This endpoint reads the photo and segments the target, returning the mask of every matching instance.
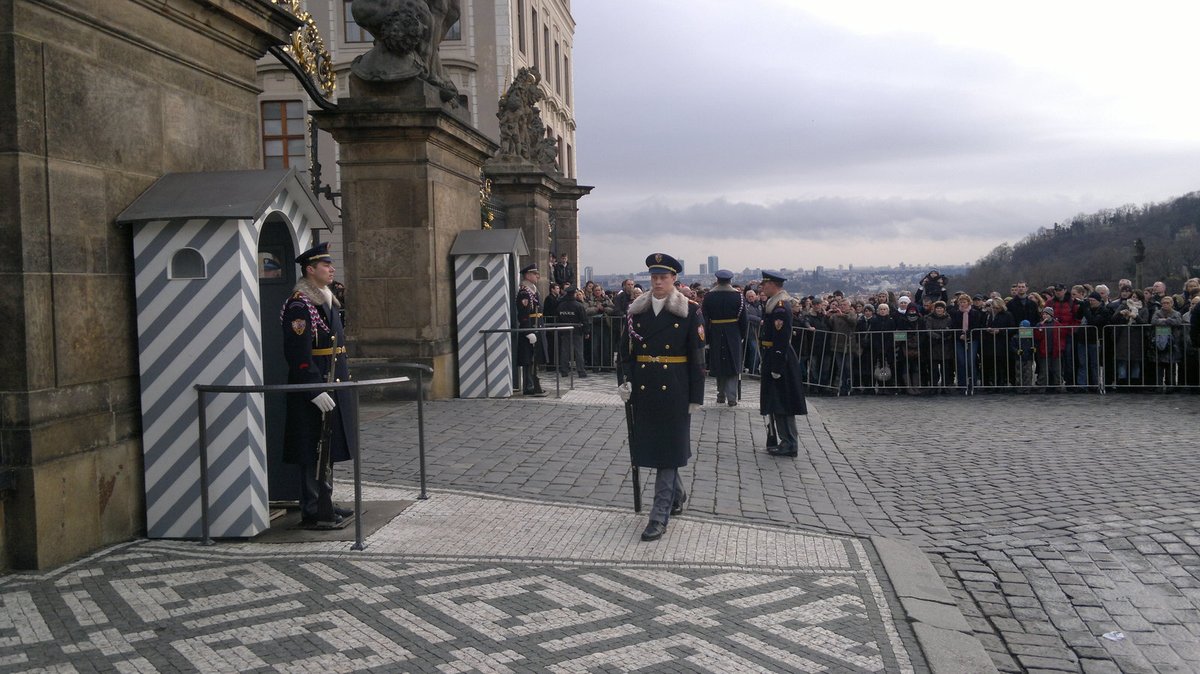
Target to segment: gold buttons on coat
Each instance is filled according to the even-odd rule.
[[[663,391],[667,390],[667,386],[665,385],[664,385],[661,387]]]
[[[663,367],[663,369],[668,369],[668,365],[664,364]]]
[[[669,350],[671,348],[669,344],[668,344],[663,347],[667,350]]]
[[[642,385],[638,388],[641,390],[645,390],[645,385]]]
[[[642,364],[641,367],[642,368],[644,369],[646,366],[645,364]]]
[[[673,327],[676,329],[677,329],[681,326],[677,323],[676,324],[675,322]]]
[[[642,345],[643,350],[644,349],[648,348],[648,345],[644,343]]]

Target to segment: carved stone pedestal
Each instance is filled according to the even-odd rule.
[[[506,228],[522,230],[531,253],[521,264],[537,263],[542,270],[541,293],[546,294],[550,278],[550,271],[547,266],[550,252],[566,252],[574,265],[578,259],[578,200],[594,189],[589,186],[579,186],[575,180],[552,174],[539,167],[518,163],[489,162],[486,168],[487,177],[492,180],[492,196],[505,208]]]
[[[365,83],[352,76],[349,98],[340,99],[337,111],[317,113],[318,124],[339,142],[345,250],[334,254],[347,289],[347,312],[352,356],[424,363],[434,367],[431,395],[436,398],[454,397],[457,378],[453,334],[453,265],[448,253],[458,233],[480,227],[479,172],[484,160],[496,150],[495,143],[466,123],[462,109],[452,112],[440,106],[437,90],[417,79],[395,84]]]

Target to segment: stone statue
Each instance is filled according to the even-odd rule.
[[[458,91],[443,71],[439,55],[439,46],[449,29],[460,17],[460,0],[352,0],[351,11],[355,22],[375,37],[373,49],[352,61],[351,70],[360,79],[378,82],[396,82],[416,78],[426,81],[439,89],[444,102],[457,105]]]
[[[502,162],[527,162],[555,172],[559,171],[557,164],[558,156],[558,145],[555,139],[547,137],[537,104],[545,97],[540,88],[540,74],[536,68],[522,68],[499,101],[497,114],[500,130],[500,148],[495,160]]]

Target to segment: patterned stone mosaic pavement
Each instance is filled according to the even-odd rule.
[[[267,544],[223,542],[208,548],[193,542],[142,541],[116,546],[48,574],[10,574],[0,581],[0,671],[9,672],[593,672],[925,672],[922,654],[906,644],[909,627],[893,618],[898,604],[872,548],[860,539],[688,516],[674,519],[664,540],[649,545],[636,541],[643,519],[625,510],[440,491],[415,504],[369,538],[367,551],[350,552],[346,543]],[[366,500],[413,499],[414,491],[381,486],[366,489]],[[350,497],[347,485],[339,485],[339,497]]]

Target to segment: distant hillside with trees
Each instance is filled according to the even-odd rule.
[[[1064,223],[1057,223],[1051,228],[1040,228],[1014,245],[1002,244],[983,257],[963,276],[955,280],[955,286],[973,293],[997,290],[1006,295],[1012,282],[1025,279],[1033,290],[1058,282],[1069,284],[1081,282],[1114,284],[1120,277],[1135,280],[1135,240],[1141,239],[1145,247],[1143,282],[1145,286],[1162,279],[1172,291],[1178,291],[1186,277],[1200,276],[1200,192],[1193,192],[1166,202],[1141,206],[1128,205],[1091,214],[1080,214]]]

